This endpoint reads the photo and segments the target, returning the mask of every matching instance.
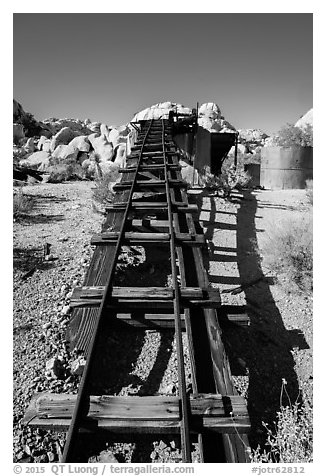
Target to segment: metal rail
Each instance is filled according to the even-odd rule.
[[[140,150],[138,162],[133,182],[130,190],[128,199],[123,217],[121,228],[116,244],[114,255],[108,277],[107,283],[105,287],[100,307],[98,311],[94,329],[90,344],[88,355],[79,387],[77,399],[67,436],[62,461],[65,463],[73,461],[76,439],[79,429],[80,422],[85,413],[85,409],[87,406],[88,389],[90,381],[90,377],[94,355],[100,332],[104,311],[110,298],[112,287],[113,276],[121,245],[123,238],[126,221],[132,201],[132,197],[137,179],[138,170],[142,159],[142,155],[145,143],[153,122],[152,120],[147,130]]]
[[[165,184],[166,196],[168,207],[168,217],[170,237],[170,251],[171,261],[172,279],[174,291],[174,297],[173,301],[175,324],[175,329],[177,349],[178,369],[178,380],[179,394],[181,402],[181,432],[182,452],[183,462],[191,462],[191,447],[189,429],[188,408],[186,392],[186,385],[183,350],[182,335],[180,311],[180,288],[178,282],[177,275],[176,252],[175,233],[173,225],[173,221],[172,204],[170,190],[167,158],[165,148],[165,130],[164,121],[162,118],[162,142],[164,165]]]

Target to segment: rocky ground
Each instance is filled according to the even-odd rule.
[[[272,421],[279,406],[283,378],[290,397],[294,402],[302,388],[302,398],[312,398],[312,298],[286,293],[264,266],[263,254],[267,235],[274,223],[307,209],[305,191],[273,192],[245,192],[239,203],[231,203],[209,195],[197,195],[201,211],[200,217],[209,245],[209,258],[207,264],[212,285],[221,288],[223,304],[245,304],[249,307],[250,327],[236,330],[224,330],[223,337],[236,387],[248,400],[248,407],[253,424],[252,442],[256,444],[263,436],[262,421]],[[33,392],[41,391],[76,392],[80,363],[75,355],[69,351],[66,330],[69,319],[69,299],[72,288],[81,284],[92,253],[90,237],[101,229],[102,216],[94,211],[92,204],[92,182],[76,182],[60,184],[44,184],[24,187],[24,193],[36,196],[36,207],[30,215],[18,220],[14,224],[14,461],[47,462],[58,461],[64,442],[64,435],[29,429],[20,423]],[[175,343],[172,334],[149,331],[138,331],[126,338],[123,347],[114,332],[111,337],[111,352],[118,348],[121,356],[126,355],[124,370],[114,368],[111,375],[120,376],[120,380],[114,388],[108,388],[112,393],[123,395],[159,393],[164,394],[175,394],[177,386]],[[180,461],[180,454],[177,441],[144,441],[140,443],[110,443],[107,447],[118,461]],[[233,289],[256,280],[263,278],[254,285],[246,287],[237,294],[230,293]],[[193,459],[198,462],[198,454],[194,447]],[[187,373],[190,369],[185,345]],[[155,361],[162,360],[162,368],[154,365]],[[131,352],[130,342],[135,344]]]

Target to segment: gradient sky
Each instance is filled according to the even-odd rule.
[[[224,115],[236,128],[260,128],[271,134],[288,122],[293,123],[313,106],[312,70],[313,54],[313,29],[312,14],[286,13],[246,14],[199,13],[189,14],[120,14],[110,13],[96,14],[14,13],[14,97],[39,120],[49,117],[89,119],[111,125],[129,122],[134,113],[155,103],[169,100],[193,107],[204,102],[217,102]]]

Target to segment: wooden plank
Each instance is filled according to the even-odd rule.
[[[163,431],[164,433],[179,432],[180,428],[180,402],[178,397],[172,396],[147,396],[141,397],[135,396],[129,397],[105,396],[90,396],[87,412],[82,425],[87,428],[88,425],[110,431],[147,432]],[[239,396],[225,396],[210,394],[201,394],[190,397],[190,421],[191,431],[195,432],[207,430],[221,433],[228,432],[234,432],[241,433],[248,430],[250,424],[246,406],[245,399]],[[34,395],[22,421],[32,427],[41,427],[46,429],[55,428],[66,429],[69,425],[76,401],[77,395],[67,394],[42,393]]]

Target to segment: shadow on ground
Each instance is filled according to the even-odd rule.
[[[295,364],[291,351],[295,346],[305,350],[308,346],[301,331],[297,329],[289,331],[285,328],[281,314],[273,298],[270,288],[274,280],[265,276],[261,264],[261,258],[258,252],[257,243],[257,232],[255,220],[258,205],[255,196],[249,191],[243,191],[243,198],[238,209],[236,226],[237,236],[237,244],[236,249],[230,248],[226,251],[235,251],[239,274],[239,278],[213,276],[210,281],[219,284],[231,284],[243,286],[240,291],[244,292],[250,319],[250,326],[225,328],[222,335],[223,342],[230,362],[232,375],[237,376],[247,376],[249,381],[247,394],[248,408],[252,426],[252,430],[249,436],[251,446],[264,445],[266,441],[266,432],[262,424],[264,422],[273,425],[281,404],[285,405],[289,404],[288,398],[281,400],[282,381],[286,384],[287,393],[292,403],[300,399],[300,394],[297,376],[294,368]],[[212,241],[214,229],[220,229],[219,223],[215,221],[216,205],[214,197],[211,197],[211,207],[209,220],[203,225],[207,226],[206,240]],[[210,260],[216,260],[216,250],[221,251],[217,245],[211,243],[206,261],[208,265]],[[202,198],[199,198],[199,207],[202,203]]]

